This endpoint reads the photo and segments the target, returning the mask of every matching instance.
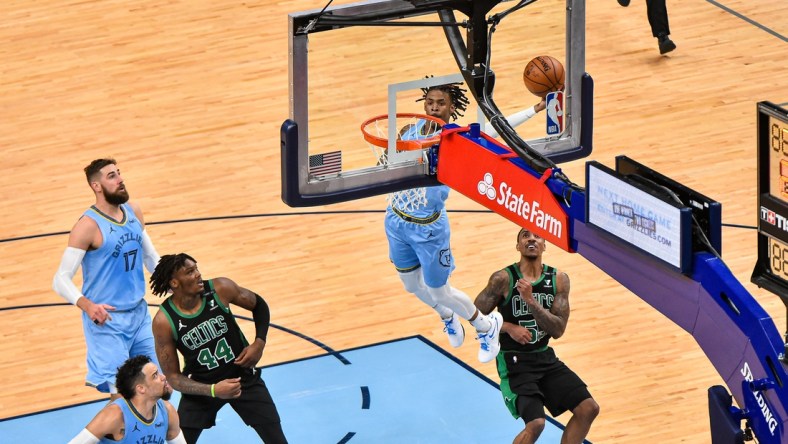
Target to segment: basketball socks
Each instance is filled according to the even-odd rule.
[[[477,315],[474,320],[470,321],[471,325],[475,328],[477,332],[483,333],[489,331],[492,326],[492,323],[488,315],[485,315],[477,311]]]

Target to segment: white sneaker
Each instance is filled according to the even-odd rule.
[[[444,331],[447,335],[451,346],[456,348],[462,345],[465,337],[464,328],[459,318],[454,312],[451,317],[451,318],[442,320],[445,326]]]
[[[496,311],[489,315],[493,325],[486,333],[478,333],[478,339],[480,342],[480,349],[478,355],[478,359],[483,363],[485,363],[495,359],[500,349],[499,337],[500,331],[503,321],[501,314]]]

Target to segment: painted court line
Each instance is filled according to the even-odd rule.
[[[420,336],[416,336],[342,351],[345,361],[339,360],[332,353],[264,367],[262,373],[282,417],[283,428],[291,444],[308,443],[436,443],[447,442],[468,444],[510,442],[521,429],[522,422],[511,417],[504,405],[497,384]],[[7,443],[64,443],[78,433],[106,402],[101,401],[18,417],[0,422],[0,435]],[[201,444],[236,442],[260,442],[253,430],[245,426],[232,409],[227,406],[220,411],[216,426],[204,432],[199,440]],[[538,443],[547,444],[560,442],[561,425],[550,418]],[[172,401],[177,405],[179,397],[176,391]]]

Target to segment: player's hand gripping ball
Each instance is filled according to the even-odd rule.
[[[537,56],[527,63],[523,73],[523,78],[526,88],[534,95],[544,98],[548,93],[563,90],[565,82],[565,71],[563,65],[556,58],[549,56]]]

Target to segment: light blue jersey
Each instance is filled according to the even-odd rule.
[[[428,218],[436,213],[439,213],[445,210],[445,202],[449,195],[450,187],[443,185],[429,187],[425,187],[426,202],[407,213],[410,216],[417,218]],[[403,140],[415,140],[433,136],[441,130],[426,134],[422,134],[427,123],[434,124],[433,122],[422,119],[418,121],[401,134],[400,138]],[[399,207],[397,210],[403,210]]]
[[[129,205],[122,203],[123,219],[117,222],[94,207],[85,211],[84,216],[94,220],[101,231],[103,242],[98,249],[87,252],[82,262],[83,280],[82,294],[94,303],[111,305],[117,310],[109,311],[111,318],[103,325],[95,325],[85,311],[81,314],[87,349],[87,368],[86,385],[95,387],[102,392],[112,392],[110,386],[114,385],[117,368],[128,358],[139,355],[146,355],[158,366],[153,336],[151,319],[144,296],[146,291],[145,279],[143,271],[142,230],[141,223]]]
[[[448,218],[445,209],[445,202],[448,197],[450,188],[444,185],[423,188],[426,201],[418,205],[409,205],[408,212],[391,204],[387,209],[385,219],[385,227],[389,245],[389,256],[396,269],[400,272],[408,272],[421,267],[425,283],[428,287],[439,288],[446,284],[450,275],[454,268],[450,247],[450,230]],[[400,135],[403,140],[412,140],[429,136],[422,133],[426,120],[420,120]]]
[[[120,206],[124,215],[122,221],[116,221],[101,212],[94,206],[85,211],[84,215],[94,220],[100,229],[103,241],[99,249],[88,251],[82,261],[83,281],[82,293],[93,302],[112,305],[118,310],[129,310],[137,306],[144,297],[146,289],[143,271],[142,226],[130,206],[124,204]]]
[[[112,443],[117,444],[165,444],[169,421],[168,412],[162,400],[158,400],[154,409],[154,415],[150,420],[141,417],[125,398],[120,398],[112,402],[120,407],[123,414],[124,426],[125,431],[123,439],[118,441],[108,439],[104,437],[98,442],[104,444],[108,444]]]

